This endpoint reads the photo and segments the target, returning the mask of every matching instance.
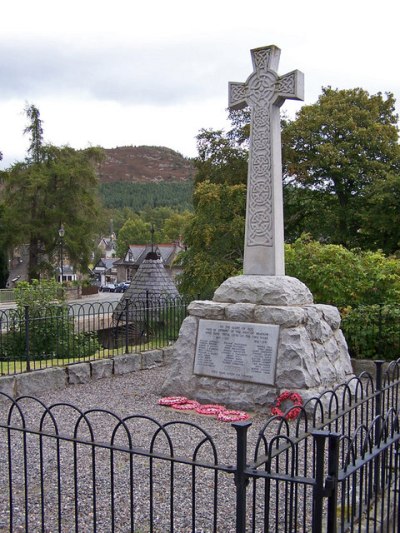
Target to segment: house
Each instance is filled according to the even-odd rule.
[[[107,283],[117,283],[117,269],[115,263],[120,260],[117,258],[108,258],[104,257],[99,259],[92,269],[92,271],[99,285],[104,285]]]
[[[116,257],[116,247],[117,243],[116,241],[116,237],[114,233],[110,233],[112,234],[108,237],[101,237],[101,238],[98,244],[98,248],[100,249],[101,253],[101,257],[103,257],[107,259]]]
[[[168,273],[172,280],[174,280],[177,274],[181,273],[182,269],[176,261],[176,259],[179,253],[185,250],[185,247],[179,242],[154,245],[149,244],[145,245],[130,245],[124,257],[116,261],[114,264],[117,270],[117,282],[127,281],[131,281],[135,275],[139,267],[150,252],[154,252],[158,258],[161,258],[163,266]]]
[[[9,261],[9,276],[6,285],[7,288],[14,288],[18,282],[29,280],[28,272],[29,264],[29,245],[27,244],[13,248]],[[54,269],[55,277],[58,282],[69,282],[78,280],[78,273],[69,262],[68,256],[63,253],[63,265],[61,266],[60,261]],[[40,257],[43,261],[48,262],[48,256],[42,254]],[[40,275],[43,277],[49,277],[48,273],[44,272]],[[61,278],[61,269],[62,267],[62,281]],[[58,256],[57,259],[59,261]]]
[[[58,282],[75,281],[77,280],[77,274],[74,270],[73,266],[69,264],[64,264],[62,268],[62,281],[61,278],[61,267],[57,268],[56,278]]]
[[[29,248],[28,244],[24,245],[21,245],[13,249],[8,263],[9,276],[6,285],[7,288],[14,288],[17,282],[22,281],[28,281]]]

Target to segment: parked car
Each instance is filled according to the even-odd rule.
[[[100,291],[105,292],[115,292],[116,288],[116,285],[113,283],[106,283],[100,287]]]
[[[118,284],[117,285],[115,289],[115,292],[121,292],[121,293],[126,291],[130,284],[131,283],[126,281]]]

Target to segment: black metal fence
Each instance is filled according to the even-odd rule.
[[[134,301],[83,303],[60,306],[53,305],[43,309],[0,309],[0,375],[9,375],[59,365],[110,357],[119,354],[137,352],[166,346],[177,339],[181,324],[187,313],[187,306],[190,300],[182,298],[155,298],[146,293]],[[342,310],[342,326],[349,348],[350,355],[355,358],[384,358],[388,360],[396,359],[400,351],[400,306],[392,305],[373,305]]]
[[[400,352],[400,305],[396,304],[378,304],[374,305],[361,305],[353,307],[341,307],[342,322],[341,326],[346,338],[349,347],[350,355],[355,358],[384,358],[387,360],[395,360],[398,356]]]
[[[43,309],[32,309],[27,306],[23,309],[6,309],[0,311],[0,375],[5,375],[45,368],[50,366],[105,358],[120,354],[137,352],[164,347],[177,339],[182,321],[186,315],[188,302],[182,298],[156,298],[146,295],[134,301],[85,303],[64,305],[51,305]]]
[[[248,438],[251,422],[232,423],[234,430],[220,442],[189,419],[161,423],[151,417],[135,415],[121,418],[109,411],[94,409],[83,411],[69,404],[55,404],[49,407],[29,396],[14,400],[2,393],[0,433],[0,528],[5,531],[148,532],[313,532],[400,532],[399,421],[400,360],[391,364],[383,375],[381,362],[377,362],[377,379],[366,373],[305,403],[297,420],[289,421],[283,416],[270,418],[252,439]],[[236,443],[234,456],[223,455],[233,437]]]

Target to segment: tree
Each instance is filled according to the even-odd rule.
[[[358,237],[363,248],[380,249],[387,254],[392,254],[399,251],[400,247],[400,175],[388,174],[385,179],[376,181],[368,187],[365,194],[360,214],[362,225],[358,232]]]
[[[392,257],[387,257],[380,251],[363,251],[359,249],[349,250],[342,245],[322,244],[311,239],[308,235],[304,235],[293,243],[285,247],[287,274],[303,281],[311,291],[317,303],[331,304],[342,308],[355,305],[369,305],[385,303],[398,303],[400,296],[400,262]]]
[[[10,311],[10,332],[5,333],[0,352],[0,359],[4,358],[9,361],[24,360],[28,359],[26,348],[29,345],[29,361],[42,359],[65,358],[69,360],[74,357],[89,357],[94,355],[99,348],[99,343],[97,337],[91,333],[77,333],[73,319],[65,302],[62,287],[53,279],[50,280],[35,280],[30,284],[23,281],[15,287],[16,309]]]
[[[138,215],[134,215],[126,221],[118,233],[117,242],[117,253],[118,257],[124,257],[128,249],[130,244],[146,244],[151,242],[151,224],[146,222]]]
[[[43,132],[42,121],[40,118],[40,113],[38,109],[33,105],[27,106],[25,108],[25,112],[27,116],[31,121],[29,125],[24,129],[24,134],[30,134],[30,145],[28,151],[31,157],[31,161],[35,163],[40,163],[42,158],[43,140]]]
[[[246,187],[242,184],[230,185],[226,183],[212,183],[207,180],[197,185],[194,195],[195,212],[185,232],[184,241],[188,249],[182,257],[182,264],[184,271],[179,280],[179,287],[182,294],[195,295],[199,294],[204,297],[209,297],[213,292],[226,278],[238,274],[242,267],[244,234],[244,219],[246,196]]]
[[[188,249],[182,257],[183,273],[179,280],[180,292],[190,295],[201,295],[207,297],[228,277],[237,274],[242,267],[243,255],[244,227],[248,153],[246,148],[244,128],[247,120],[244,113],[235,113],[232,132],[225,133],[220,130],[201,130],[197,138],[198,157],[194,161],[197,171],[195,178],[195,188],[193,196],[194,213],[184,231],[184,241]]]
[[[248,152],[246,148],[241,147],[233,134],[226,134],[221,130],[208,130],[202,129],[197,137],[197,143],[198,157],[194,159],[194,163],[197,170],[195,178],[195,183],[208,180],[214,183],[242,184],[247,182],[247,168]],[[237,128],[235,131],[242,132],[241,128]]]
[[[327,87],[315,104],[302,107],[294,121],[287,123],[283,131],[284,160],[286,167],[286,180],[296,187],[319,191],[334,199],[334,202],[329,201],[330,208],[334,210],[334,223],[324,238],[350,246],[359,245],[363,226],[362,209],[364,196],[371,186],[378,183],[384,184],[388,175],[400,173],[400,149],[398,143],[397,115],[395,113],[395,101],[392,94],[387,93],[385,99],[381,93],[370,96],[367,91],[358,88],[349,90],[337,90]],[[321,197],[315,196],[316,201]]]
[[[162,230],[163,237],[163,241],[166,242],[181,241],[185,233],[186,229],[191,221],[192,213],[188,211],[185,211],[181,213],[176,212],[171,214],[165,221]]]
[[[58,229],[62,223],[65,229],[64,252],[74,266],[83,269],[87,267],[93,246],[93,239],[97,232],[99,209],[97,193],[98,185],[94,164],[103,157],[102,149],[94,148],[78,151],[68,147],[58,147],[43,144],[41,123],[38,111],[32,106],[27,110],[32,123],[24,130],[31,133],[30,156],[23,162],[17,163],[4,172],[4,219],[5,237],[9,246],[14,246],[29,243],[29,264],[28,271],[29,279],[39,278],[43,272],[53,275],[59,249]]]

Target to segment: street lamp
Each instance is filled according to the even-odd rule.
[[[63,249],[65,230],[63,225],[62,223],[58,231],[58,232],[60,239],[60,270],[61,276],[60,281],[62,284],[63,280]]]

